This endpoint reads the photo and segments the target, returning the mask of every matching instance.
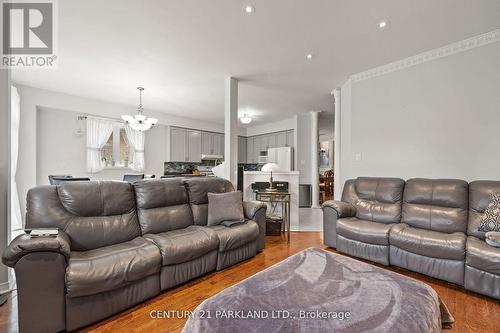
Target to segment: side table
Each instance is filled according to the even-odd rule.
[[[287,243],[290,243],[290,199],[291,195],[287,192],[277,191],[267,191],[259,191],[255,192],[256,200],[259,201],[269,203],[281,203],[282,207],[282,216],[285,234],[287,239]]]

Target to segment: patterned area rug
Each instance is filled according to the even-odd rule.
[[[188,320],[184,328],[183,333],[206,332],[340,332],[346,333],[369,332],[393,332],[397,333],[414,332],[441,332],[442,325],[448,325],[453,322],[453,318],[434,290],[423,282],[350,258],[317,248],[309,248],[278,263],[209,298],[197,307]]]

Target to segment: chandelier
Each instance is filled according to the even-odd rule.
[[[126,115],[122,115],[122,119],[133,129],[137,131],[146,131],[152,128],[158,121],[156,118],[146,117],[143,113],[142,97],[142,93],[144,89],[143,87],[136,87],[139,91],[139,105],[137,110],[138,112],[135,116]]]

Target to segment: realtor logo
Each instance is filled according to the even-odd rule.
[[[1,67],[16,67],[53,68],[57,59],[55,52],[55,7],[55,2],[48,0],[44,1],[30,0],[17,0],[19,1],[2,2],[2,54]]]

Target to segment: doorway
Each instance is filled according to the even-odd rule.
[[[318,148],[319,157],[318,155],[319,161],[318,165],[319,169],[319,200],[320,204],[329,200],[333,200],[334,194],[334,173],[333,169],[334,165],[334,117],[333,113],[327,112],[321,112],[319,115],[319,124],[318,128],[319,132],[318,140],[319,150]]]

